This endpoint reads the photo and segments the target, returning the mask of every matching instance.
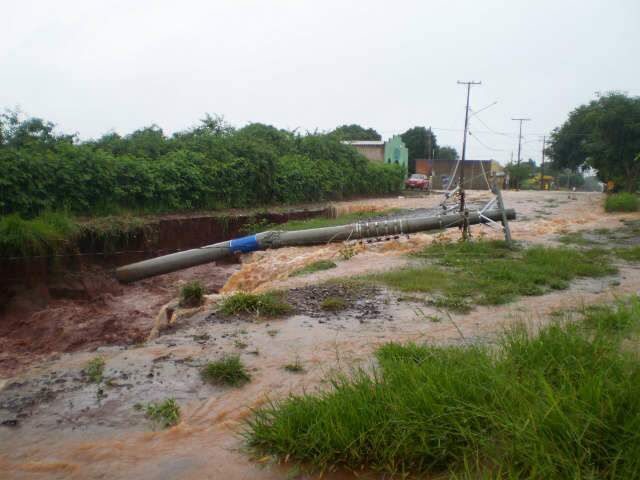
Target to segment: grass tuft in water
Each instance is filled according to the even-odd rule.
[[[178,424],[180,420],[180,409],[175,399],[169,398],[160,403],[149,403],[145,409],[146,416],[158,424],[163,428],[167,428]]]
[[[195,307],[199,306],[203,303],[204,297],[204,288],[200,282],[196,280],[188,283],[182,286],[180,290],[180,306],[185,307]]]
[[[250,381],[250,375],[241,361],[239,355],[229,355],[221,359],[207,364],[201,371],[201,376],[204,381],[217,385],[240,386]]]
[[[254,294],[239,292],[225,299],[221,307],[221,312],[225,315],[250,314],[254,314],[258,316],[274,316],[283,315],[290,312],[293,308],[284,299],[284,294],[281,292],[269,292],[261,294]]]
[[[295,361],[291,363],[286,364],[282,367],[287,371],[293,373],[303,373],[306,371],[305,370],[299,358],[300,357],[296,357]]]
[[[320,306],[323,310],[330,311],[340,311],[345,309],[349,306],[347,302],[344,298],[338,297],[329,297],[321,301]]]
[[[640,360],[621,348],[622,340],[635,333],[640,319],[640,303],[637,298],[630,303],[586,309],[584,322],[555,322],[534,334],[522,325],[507,331],[496,348],[474,345],[461,347],[390,343],[377,350],[378,367],[372,371],[363,369],[330,377],[327,391],[294,395],[256,410],[246,423],[245,439],[255,455],[272,457],[277,460],[306,465],[324,472],[340,466],[353,471],[369,469],[389,475],[442,476],[457,478],[637,478],[640,474]]]
[[[95,357],[86,364],[84,371],[88,377],[90,381],[94,383],[98,383],[102,382],[106,363],[104,359],[100,357]]]

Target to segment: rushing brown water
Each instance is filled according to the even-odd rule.
[[[637,292],[640,287],[640,270],[621,264],[621,274],[614,278],[579,280],[567,291],[551,293],[542,297],[527,297],[508,305],[493,308],[479,307],[467,315],[448,315],[435,309],[397,300],[397,295],[384,289],[361,299],[376,307],[372,310],[353,308],[339,314],[321,312],[296,315],[282,319],[256,322],[251,319],[224,321],[205,312],[183,322],[179,328],[136,348],[121,346],[101,347],[98,352],[106,361],[105,377],[111,379],[111,386],[99,386],[85,382],[78,371],[97,353],[82,351],[66,353],[0,383],[0,413],[11,393],[38,392],[43,388],[53,392],[50,399],[24,408],[17,427],[0,427],[0,477],[11,479],[87,478],[196,479],[279,479],[287,477],[287,468],[270,465],[271,458],[251,459],[239,450],[243,445],[238,435],[249,410],[291,393],[325,387],[321,380],[333,369],[368,365],[375,347],[391,340],[408,340],[447,344],[492,340],[504,325],[519,319],[531,322],[542,322],[552,310],[611,299],[615,295]],[[337,245],[286,249],[259,253],[247,258],[239,272],[228,271],[224,292],[236,289],[301,288],[298,295],[311,297],[319,293],[308,285],[330,278],[395,268],[408,260],[400,254],[416,249],[432,241],[434,235],[414,235],[410,239],[367,245],[349,261],[339,261]],[[640,215],[603,215],[598,195],[578,194],[575,201],[560,193],[507,192],[507,203],[517,209],[521,220],[512,224],[514,238],[545,243],[560,231],[587,228],[617,227],[621,218],[640,219]],[[252,375],[252,382],[238,389],[210,386],[201,381],[197,370],[208,361],[228,352],[238,352]],[[160,432],[133,405],[167,398],[175,397],[183,411],[180,424]],[[338,268],[311,275],[287,278],[291,271],[319,259],[338,259]],[[386,199],[384,208],[422,206],[425,199]],[[306,373],[293,375],[282,368],[298,358]],[[538,209],[553,212],[549,218],[536,218]],[[346,473],[333,473],[324,478],[354,478]],[[497,231],[475,228],[474,235],[486,230],[488,236],[498,236]],[[440,322],[429,321],[430,314],[442,317]],[[455,239],[458,231],[452,230],[445,235]]]

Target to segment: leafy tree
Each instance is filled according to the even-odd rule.
[[[6,110],[0,117],[0,145],[8,148],[21,149],[34,149],[42,151],[43,149],[52,148],[58,145],[65,144],[72,144],[75,139],[75,135],[55,134],[55,124],[39,118],[28,118],[24,120],[20,120],[20,112],[16,111]]]
[[[375,130],[369,127],[368,129],[356,124],[352,124],[348,125],[342,125],[333,130],[330,134],[339,140],[357,141],[358,140],[381,140],[382,138],[380,134]]]
[[[433,158],[433,152],[437,151],[438,147],[436,137],[431,130],[424,127],[415,126],[401,134],[401,137],[408,150],[409,163],[408,167],[410,172],[415,172],[415,159]]]
[[[436,154],[436,159],[447,160],[457,160],[460,158],[457,150],[453,147],[448,146],[438,147]]]
[[[505,170],[509,176],[510,185],[516,188],[520,188],[528,179],[532,177],[534,172],[532,166],[529,162],[522,162],[518,165],[519,164],[511,162],[505,166]]]
[[[617,92],[612,92],[601,96],[586,105],[582,105],[571,112],[567,121],[552,133],[550,145],[547,152],[557,168],[568,168],[572,170],[592,168],[597,170],[599,178],[603,181],[612,180],[624,186],[625,191],[633,192],[637,189],[640,176],[640,97],[633,97]]]
[[[205,132],[209,134],[222,136],[231,134],[235,131],[234,127],[227,123],[222,115],[214,114],[213,116],[206,112],[205,118],[201,119],[201,125],[194,130],[199,133]]]

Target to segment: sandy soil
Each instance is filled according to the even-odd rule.
[[[179,321],[178,325],[153,341],[138,345],[105,345],[96,350],[106,361],[105,384],[88,383],[81,369],[97,352],[79,351],[62,353],[16,375],[0,379],[0,470],[3,478],[97,478],[186,479],[222,478],[237,479],[278,479],[287,476],[283,467],[268,465],[269,459],[251,460],[238,450],[243,445],[237,433],[251,408],[291,393],[323,387],[322,379],[334,368],[347,368],[368,363],[375,347],[390,340],[408,340],[452,344],[493,340],[505,325],[520,320],[535,323],[545,322],[552,311],[611,299],[620,294],[637,293],[640,288],[640,268],[621,262],[619,274],[608,278],[575,280],[569,290],[521,300],[501,307],[477,307],[468,315],[451,314],[399,299],[399,294],[381,288],[362,292],[349,310],[336,314],[323,312],[313,307],[328,291],[316,285],[325,279],[399,267],[408,260],[402,254],[432,242],[435,235],[415,235],[397,242],[383,242],[367,245],[349,261],[340,260],[339,246],[286,249],[247,256],[238,272],[224,272],[230,277],[223,290],[287,288],[298,306],[298,313],[287,318],[257,322],[250,318],[225,319],[209,310]],[[602,212],[600,194],[577,194],[570,200],[566,193],[507,192],[505,202],[518,211],[519,220],[511,224],[515,239],[533,242],[553,242],[560,232],[601,228],[620,229],[622,220],[640,220],[640,214],[609,215]],[[250,369],[253,381],[238,390],[205,385],[198,376],[199,367],[227,352],[238,352]],[[175,427],[159,432],[133,405],[175,397],[182,409],[182,421]],[[436,203],[435,197],[337,203],[338,209],[430,208]],[[287,278],[290,272],[320,258],[335,258],[338,268],[305,276]],[[299,358],[306,373],[292,374],[281,367]],[[487,227],[474,227],[473,235],[499,236]],[[148,288],[141,284],[131,297],[143,297]],[[326,478],[353,478],[343,473],[335,473]],[[448,231],[446,237],[457,237],[457,231]],[[488,198],[486,192],[474,196]]]

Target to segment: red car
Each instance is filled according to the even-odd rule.
[[[429,180],[427,176],[423,174],[412,174],[405,182],[405,187],[408,189],[416,189],[427,190],[429,187]]]

